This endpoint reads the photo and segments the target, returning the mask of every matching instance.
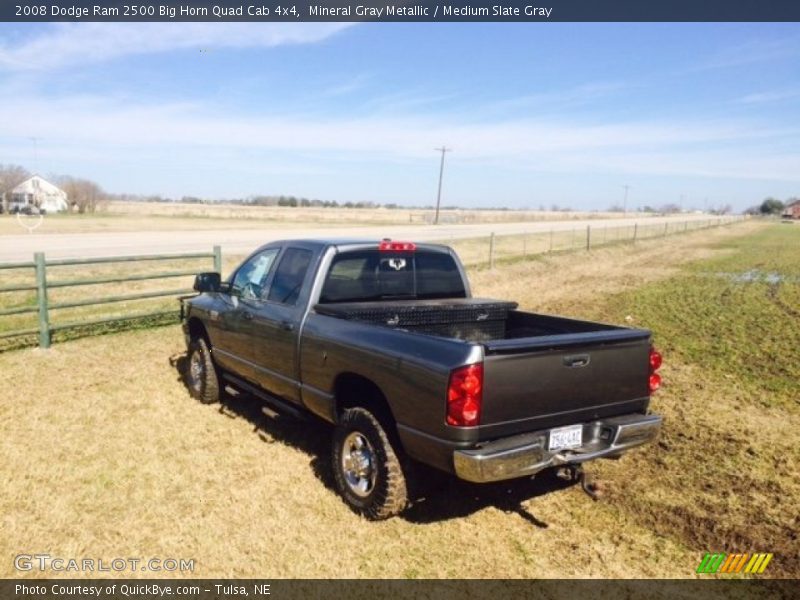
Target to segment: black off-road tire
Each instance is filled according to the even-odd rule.
[[[191,341],[188,349],[186,375],[186,384],[192,396],[203,404],[213,404],[220,401],[220,390],[218,374],[207,341],[201,337]]]
[[[406,476],[398,454],[385,430],[372,413],[362,407],[345,410],[333,433],[332,464],[337,490],[351,509],[370,520],[382,520],[395,516],[404,510],[408,503]],[[345,455],[353,457],[348,451],[354,436],[362,436],[368,443],[371,459],[371,467],[374,472],[374,483],[357,493],[354,489],[352,479],[348,480],[348,474],[344,462]]]

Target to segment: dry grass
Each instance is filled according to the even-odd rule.
[[[679,236],[648,240],[633,245],[601,247],[588,252],[539,256],[533,261],[518,262],[495,270],[482,269],[470,273],[473,295],[486,297],[513,298],[525,309],[545,313],[584,315],[605,297],[674,275],[683,264],[720,254],[718,244],[726,239],[735,238],[757,231],[764,226],[750,221],[731,227],[711,229]]]
[[[561,231],[539,232],[520,234],[499,235],[494,237],[493,248],[490,236],[475,238],[440,240],[454,248],[465,265],[473,267],[488,267],[493,254],[495,265],[503,265],[531,257],[565,253],[586,251],[587,245],[594,251],[616,245],[656,239],[669,239],[675,236],[709,229],[708,221],[699,221],[649,224],[644,223],[613,227],[592,227],[588,233],[585,225]]]
[[[433,221],[434,211],[421,209],[362,209],[295,207],[275,207],[165,203],[111,202],[93,214],[54,214],[45,216],[41,224],[35,229],[36,233],[70,233],[247,229],[257,229],[277,224],[290,229],[318,226],[343,227],[386,225],[426,224]],[[620,218],[621,213],[481,210],[454,209],[441,211],[440,223],[502,223],[526,221],[536,222],[587,219]],[[28,234],[14,216],[0,215],[0,235]],[[19,217],[32,226],[37,220],[33,217]]]
[[[694,467],[710,453],[741,450],[738,445],[729,446],[725,436],[736,435],[741,409],[752,419],[750,427],[768,432],[754,448],[768,457],[786,450],[787,439],[796,445],[797,413],[756,410],[730,391],[736,379],[720,388],[720,378],[698,377],[692,366],[668,361],[664,374],[669,383],[656,398],[654,408],[668,416],[664,442],[616,462],[594,463],[588,471],[599,474],[607,497],[597,504],[577,489],[546,478],[480,487],[445,477],[430,478],[421,500],[400,518],[373,524],[352,515],[332,489],[326,426],[265,418],[247,399],[232,399],[222,408],[199,405],[190,399],[178,376],[184,346],[178,326],[66,342],[48,351],[28,350],[0,354],[0,369],[7,384],[0,406],[0,451],[5,462],[0,500],[0,577],[16,576],[11,557],[21,552],[110,559],[119,556],[195,558],[195,576],[274,577],[691,577],[704,551],[729,551],[728,530],[716,525],[743,503],[769,510],[769,519],[788,523],[778,510],[769,509],[775,494],[760,486],[745,494],[737,494],[771,469],[768,461],[736,480],[726,469],[729,495],[702,489],[708,470]],[[758,228],[744,225],[655,242],[560,256],[472,273],[476,294],[519,299],[526,308],[585,317],[603,314],[622,290],[633,291],[676,274],[683,263],[726,253],[717,244]],[[797,576],[778,555],[770,568],[773,574]],[[697,488],[710,505],[694,505],[698,495],[684,495],[675,484]],[[795,495],[782,499],[783,510],[798,506],[797,488],[778,484]],[[787,547],[746,547],[746,551],[788,551]],[[687,424],[688,439],[678,437],[677,424]]]
[[[263,219],[282,222],[339,223],[350,225],[383,223],[402,224],[433,222],[435,211],[431,209],[343,208],[242,206],[244,205],[113,202],[108,205],[106,211],[110,214],[135,215],[176,216],[222,219]],[[440,213],[440,223],[495,223],[529,221],[540,221],[620,217],[620,213],[571,211],[495,210],[444,209]]]
[[[331,488],[326,427],[269,420],[244,401],[233,401],[228,409],[201,406],[190,399],[168,357],[182,354],[182,341],[178,327],[72,341],[45,352],[30,350],[0,355],[0,367],[22,394],[7,393],[0,409],[3,430],[0,446],[6,465],[0,503],[4,535],[0,543],[0,576],[12,576],[12,557],[21,552],[44,552],[61,556],[150,556],[195,558],[196,576],[337,577],[428,577],[657,576],[681,576],[691,572],[697,557],[676,541],[655,537],[612,504],[596,504],[576,488],[559,489],[538,482],[480,488],[444,478],[427,499],[402,518],[371,524],[351,514]],[[658,553],[652,561],[638,560],[655,549]],[[611,532],[598,543],[597,531]]]

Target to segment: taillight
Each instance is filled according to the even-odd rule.
[[[412,242],[406,242],[394,241],[386,239],[381,241],[379,245],[379,251],[407,251],[412,252],[416,250],[416,244]]]
[[[651,348],[649,358],[650,364],[650,368],[653,372],[657,370],[661,367],[663,360],[662,355],[657,351],[653,348]]]
[[[659,374],[654,373],[649,376],[649,389],[651,394],[660,388],[661,384],[661,378]]]
[[[651,346],[649,357],[650,372],[649,381],[649,390],[651,394],[660,388],[661,384],[661,376],[655,372],[661,367],[663,360],[662,355]]]
[[[465,427],[478,425],[480,421],[483,381],[483,364],[473,364],[453,370],[450,375],[447,396],[447,408],[446,421],[448,425]]]

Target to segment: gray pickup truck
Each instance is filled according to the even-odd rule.
[[[199,295],[182,300],[182,318],[188,350],[187,384],[193,396],[205,403],[217,402],[225,385],[250,394],[280,412],[321,418],[333,424],[332,469],[338,490],[350,508],[370,519],[388,518],[403,510],[408,502],[407,480],[417,461],[475,483],[529,477],[549,467],[575,465],[600,457],[616,458],[629,449],[654,440],[661,426],[661,417],[647,413],[650,396],[660,386],[661,355],[652,348],[649,331],[524,312],[513,302],[473,298],[462,265],[454,252],[447,246],[394,241],[324,240],[291,240],[270,243],[256,250],[223,282],[218,272],[197,275],[194,286]]]

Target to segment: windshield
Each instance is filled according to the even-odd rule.
[[[413,252],[392,252],[380,251],[376,249],[339,253],[333,260],[325,281],[320,298],[321,303],[359,302],[376,300],[409,299],[463,298],[467,295],[458,265],[451,254],[421,250]]]

